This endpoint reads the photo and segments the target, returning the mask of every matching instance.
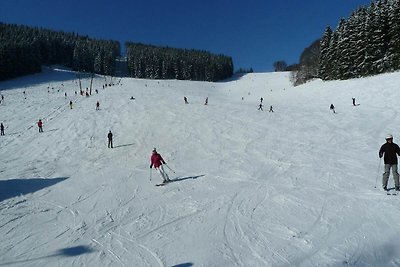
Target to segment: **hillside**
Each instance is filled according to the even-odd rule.
[[[400,196],[387,196],[381,188],[382,163],[378,159],[378,151],[387,133],[393,133],[395,143],[400,143],[398,110],[400,72],[356,80],[324,82],[316,80],[295,88],[290,85],[288,73],[255,73],[218,83],[163,80],[122,79],[121,84],[103,89],[104,77],[95,77],[94,88],[100,91],[89,97],[81,97],[74,73],[60,70],[47,70],[40,74],[0,83],[5,100],[0,106],[0,119],[7,128],[0,140],[0,266],[304,266],[400,266],[399,242]],[[162,187],[154,186],[162,180],[155,171],[149,172],[150,156],[154,146],[175,173],[165,168],[174,182]],[[107,134],[110,129],[114,135],[114,149],[107,148]],[[41,118],[44,123],[44,132],[39,134],[35,123]],[[260,97],[264,98],[264,111],[257,111]],[[329,109],[331,103],[335,104],[337,113],[333,114]],[[91,80],[84,79],[81,86],[88,87]],[[351,97],[361,104],[354,108]],[[188,97],[189,105],[184,105],[183,96]],[[100,110],[95,110],[96,101],[100,101]],[[73,110],[68,106],[69,101],[73,101]],[[275,112],[268,112],[270,104]],[[210,103],[204,105],[207,96]],[[390,188],[394,184],[390,176]]]

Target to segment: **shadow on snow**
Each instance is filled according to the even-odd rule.
[[[181,181],[189,179],[197,179],[197,178],[205,176],[206,175],[197,175],[199,176],[195,176],[179,177],[175,178],[170,180],[170,182],[174,182]]]
[[[171,266],[172,267],[189,267],[194,266],[193,263],[181,263],[183,264],[179,264]]]
[[[84,246],[82,245],[80,246],[70,247],[62,249],[59,250],[52,254],[47,256],[43,256],[29,259],[17,260],[18,261],[0,263],[0,266],[12,265],[16,264],[27,263],[34,261],[46,259],[54,257],[74,257],[79,256],[85,254],[94,252],[95,250],[88,246]]]
[[[48,178],[50,179],[42,178],[18,179],[0,180],[0,202],[10,198],[35,192],[63,181],[70,177],[62,177],[60,178]]]

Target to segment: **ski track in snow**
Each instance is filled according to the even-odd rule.
[[[121,79],[122,85],[101,89],[105,77],[96,76],[92,86],[100,92],[89,97],[75,96],[74,91],[79,91],[74,72],[47,70],[41,74],[0,83],[0,88],[15,88],[2,91],[6,101],[0,105],[0,120],[6,125],[6,136],[0,138],[0,182],[12,181],[15,187],[0,192],[0,233],[3,237],[0,246],[0,263],[18,266],[133,266],[169,266],[183,264],[198,266],[400,266],[400,259],[396,252],[400,247],[400,242],[394,236],[399,230],[396,222],[400,219],[399,196],[385,196],[380,187],[383,165],[376,156],[386,133],[394,133],[396,141],[399,137],[396,132],[400,119],[397,108],[399,72],[356,80],[323,82],[316,80],[295,88],[290,85],[288,73],[247,74],[237,79],[216,83],[166,80]],[[154,187],[162,180],[154,169],[149,180],[149,157],[155,146],[176,174],[166,168],[172,179],[179,180],[162,187]],[[89,250],[67,256],[57,251],[81,246]],[[114,149],[107,149],[107,134],[110,129],[114,135]],[[37,119],[44,120],[44,133],[37,133]],[[260,97],[264,98],[264,111],[257,111]],[[82,78],[82,88],[89,87],[90,78]],[[363,105],[355,107],[350,104],[352,96]],[[338,113],[334,114],[328,108],[331,103],[335,104]],[[268,113],[268,105],[274,105],[274,113]],[[188,97],[189,105],[183,104],[183,96]],[[95,110],[96,101],[100,101],[100,110]],[[209,97],[209,105],[204,105],[205,96]],[[56,88],[47,92],[49,85]],[[389,187],[394,186],[390,177]],[[373,188],[377,177],[377,189]]]

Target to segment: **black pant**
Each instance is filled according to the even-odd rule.
[[[4,130],[1,130],[1,135],[0,133],[1,136],[5,135],[4,132]]]
[[[109,147],[113,148],[112,139],[109,139],[108,142],[108,148],[111,148]]]
[[[39,127],[39,132],[43,132],[43,131],[42,127]]]

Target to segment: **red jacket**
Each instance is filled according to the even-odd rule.
[[[38,127],[42,127],[42,123],[43,125],[42,121],[38,121]]]
[[[151,162],[150,169],[153,165],[156,169],[157,168],[163,164],[165,164],[165,162],[161,156],[161,155],[155,152],[155,153],[152,154],[151,158]]]

